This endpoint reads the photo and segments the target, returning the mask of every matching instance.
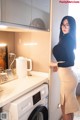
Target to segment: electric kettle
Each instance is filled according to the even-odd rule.
[[[32,60],[24,57],[20,57],[16,58],[16,73],[18,77],[18,78],[22,78],[27,76],[28,75],[27,72],[32,70]],[[27,68],[28,64],[29,62],[29,68]]]

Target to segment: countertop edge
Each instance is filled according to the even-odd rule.
[[[31,87],[27,89],[26,89],[23,91],[10,98],[5,101],[6,100],[2,101],[1,100],[0,107],[2,107],[11,102],[15,100],[24,95],[28,93],[32,90],[36,88],[42,84],[47,83],[48,85],[48,78],[43,78],[45,79],[36,84],[35,82],[35,85],[34,85]]]

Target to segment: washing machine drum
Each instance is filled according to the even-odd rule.
[[[44,106],[37,106],[32,112],[29,117],[28,120],[48,120],[48,109]]]

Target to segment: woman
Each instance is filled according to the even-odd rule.
[[[79,111],[79,107],[78,100],[77,102],[75,91],[76,93],[77,79],[77,78],[75,74],[72,70],[72,66],[74,66],[75,55],[74,54],[74,49],[76,49],[76,23],[74,18],[70,16],[65,16],[62,20],[60,25],[60,29],[59,42],[53,49],[52,51],[55,58],[56,58],[57,62],[52,62],[50,63],[50,67],[52,67],[54,72],[58,71],[59,76],[61,85],[60,94],[61,110],[62,110],[63,120],[73,120],[73,113],[77,111],[78,109]]]

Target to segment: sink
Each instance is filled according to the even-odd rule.
[[[1,74],[0,72],[0,83],[6,82],[8,79],[7,73],[2,72]]]
[[[17,75],[11,70],[13,69],[6,69],[5,72],[0,73],[0,84],[5,84],[3,83],[9,82],[13,80],[17,79]]]

